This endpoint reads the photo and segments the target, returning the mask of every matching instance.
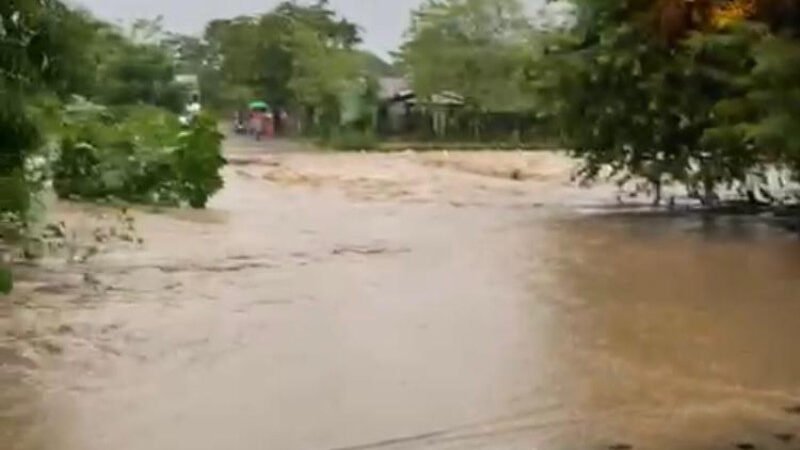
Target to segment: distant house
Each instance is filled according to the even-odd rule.
[[[409,82],[405,78],[397,77],[387,77],[379,79],[380,91],[380,100],[386,102],[393,102],[408,103],[413,105],[422,104],[429,106],[464,106],[464,98],[459,94],[449,91],[443,91],[434,95],[429,99],[420,102],[417,98],[416,94],[411,87]]]
[[[379,79],[381,107],[379,113],[379,122],[383,131],[389,133],[406,133],[414,126],[412,117],[423,118],[430,126],[435,135],[442,136],[446,134],[448,117],[454,110],[464,106],[465,101],[462,96],[454,92],[444,91],[433,95],[427,99],[419,99],[406,78],[390,77]]]

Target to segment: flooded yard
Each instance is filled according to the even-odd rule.
[[[25,270],[17,293],[0,301],[0,448],[4,450],[157,450],[554,449],[563,449],[798,448],[800,427],[800,240],[752,219],[614,215],[597,213],[614,202],[614,190],[605,186],[583,191],[570,183],[572,162],[555,153],[328,154],[287,152],[265,153],[228,143],[232,163],[226,170],[226,188],[205,211],[135,212],[137,230],[145,244],[108,252],[81,264],[50,263]],[[83,207],[63,204],[60,213],[79,226]]]

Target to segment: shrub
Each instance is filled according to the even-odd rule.
[[[21,170],[18,170],[13,173],[6,175],[0,175],[0,204],[0,213],[12,213],[22,215],[28,210],[30,203],[30,195],[27,183]]]
[[[12,291],[13,287],[13,279],[11,271],[7,267],[0,266],[0,294],[8,294]]]
[[[194,208],[204,208],[210,196],[221,189],[224,183],[219,171],[226,162],[221,155],[222,134],[218,131],[216,122],[211,116],[201,115],[197,119],[189,131],[181,133],[178,140],[178,144],[172,154],[172,166],[178,186],[177,191],[180,198],[186,201]]]
[[[376,135],[371,131],[366,131],[349,129],[334,131],[326,144],[335,150],[348,151],[373,150],[378,148],[380,143]]]
[[[217,131],[215,121],[209,117],[200,117],[187,129],[182,129],[175,115],[154,107],[135,106],[112,110],[83,106],[68,108],[61,136],[59,155],[54,164],[54,187],[59,197],[92,200],[118,199],[131,202],[177,206],[186,203],[196,208],[203,208],[210,197],[222,187],[222,179],[219,172],[225,162],[221,155],[221,134]]]

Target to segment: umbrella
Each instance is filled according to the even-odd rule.
[[[253,101],[249,103],[249,108],[252,110],[270,110],[269,106],[266,102],[262,101]]]

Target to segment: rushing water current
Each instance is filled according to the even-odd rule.
[[[513,450],[731,448],[799,448],[800,429],[800,240],[751,219],[606,214],[613,197],[609,189],[580,190],[569,185],[570,162],[548,153],[344,155],[289,153],[259,154],[230,142],[232,164],[226,171],[226,186],[207,211],[133,212],[143,245],[113,248],[83,263],[48,262],[20,270],[21,281],[15,294],[0,301],[0,450],[219,450],[450,449]],[[87,207],[59,204],[56,211],[72,228],[86,226]]]

